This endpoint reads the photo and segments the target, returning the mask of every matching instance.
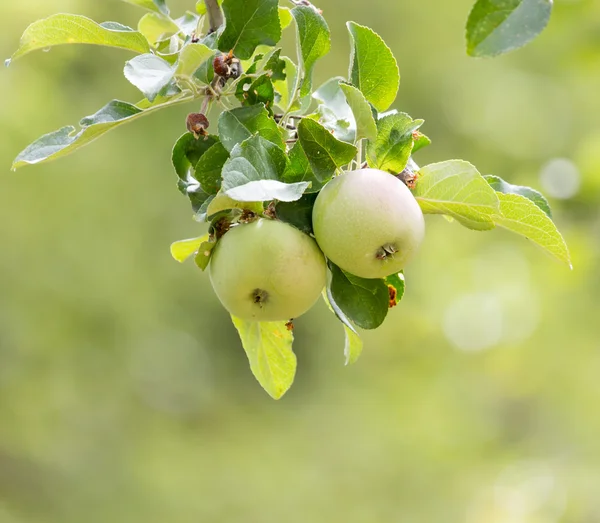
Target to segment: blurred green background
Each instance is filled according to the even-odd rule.
[[[396,107],[427,121],[423,129],[435,142],[416,156],[421,164],[453,158],[469,159],[482,171],[546,191],[572,252],[575,269],[571,272],[522,239],[504,232],[474,233],[437,217],[429,217],[427,241],[407,273],[408,293],[380,331],[365,333],[365,354],[354,367],[343,367],[343,330],[322,304],[297,322],[295,348],[300,362],[296,383],[280,403],[270,399],[255,382],[233,327],[212,293],[207,278],[191,264],[179,265],[168,255],[171,241],[201,234],[205,228],[193,222],[187,201],[176,191],[169,147],[183,131],[188,107],[175,108],[122,128],[65,160],[11,173],[10,161],[37,136],[81,119],[113,97],[135,102],[141,97],[120,74],[128,52],[94,47],[64,47],[33,54],[0,71],[1,176],[0,181],[0,523],[195,523],[199,522],[290,523],[596,523],[600,516],[600,1],[557,0],[549,28],[527,48],[496,60],[473,60],[464,55],[463,30],[472,0],[387,1],[323,0],[319,3],[333,30],[333,51],[317,68],[317,80],[347,72],[349,41],[343,22],[350,19],[372,27],[383,36],[398,58],[403,80]],[[21,31],[33,20],[59,11],[135,25],[141,11],[115,0],[24,0],[0,3],[0,56],[7,57],[16,49]],[[171,0],[175,15],[192,6],[192,0]]]

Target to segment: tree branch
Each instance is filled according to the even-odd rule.
[[[217,0],[205,0],[205,4],[207,9],[207,13],[209,18],[209,22],[210,26],[209,33],[213,33],[219,29],[224,21],[223,13],[219,5]]]

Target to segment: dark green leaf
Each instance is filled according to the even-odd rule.
[[[424,213],[445,215],[454,218],[466,227],[476,230],[489,230],[495,228],[493,217],[499,213],[499,202],[495,192],[472,164],[459,160],[452,160],[426,166],[420,169],[415,189],[414,194],[421,208]]]
[[[302,69],[304,73],[301,84],[300,96],[305,96],[310,93],[312,86],[312,74],[316,61],[327,54],[330,50],[331,45],[329,28],[325,20],[316,10],[311,7],[305,6],[297,6],[292,9],[292,14],[296,22],[298,43],[302,60]]]
[[[340,87],[354,116],[356,132],[356,140],[367,139],[373,141],[377,138],[378,131],[376,122],[373,116],[372,108],[360,90],[350,84],[341,83]]]
[[[476,57],[493,57],[517,49],[525,45],[535,38],[547,26],[552,10],[552,0],[477,0],[469,16],[466,34],[468,55]]]
[[[13,55],[11,61],[35,50],[48,48],[56,45],[73,44],[86,44],[99,45],[122,48],[140,53],[145,53],[149,51],[149,44],[145,37],[140,33],[120,24],[109,22],[99,24],[90,19],[83,16],[64,14],[56,14],[45,19],[39,20],[30,25],[22,35],[19,48]]]
[[[363,279],[345,272],[330,262],[329,264],[332,275],[330,286],[333,300],[345,315],[358,326],[364,329],[375,329],[381,325],[387,316],[389,305],[389,290],[383,279]]]
[[[407,163],[412,151],[414,142],[413,133],[416,130],[423,124],[423,120],[414,120],[408,115],[404,113],[399,113],[384,117],[377,122],[377,139],[369,144],[367,148],[367,159],[370,167],[379,169],[397,174],[403,171]]]
[[[350,82],[359,89],[370,103],[380,112],[387,110],[394,101],[399,87],[400,77],[397,63],[392,53],[380,36],[370,29],[349,21],[347,25],[353,40],[350,73]]]
[[[216,53],[213,49],[213,52],[199,67],[193,75],[195,79],[206,85],[210,85],[214,78],[213,60],[216,54]],[[210,48],[206,43],[200,45],[205,45]]]
[[[494,222],[498,225],[527,238],[572,268],[569,250],[562,236],[550,218],[532,201],[526,197],[518,194],[511,194],[497,193],[500,203],[500,213],[494,217]]]
[[[267,109],[261,104],[253,106],[237,108],[230,111],[226,111],[221,114],[218,125],[219,133],[222,143],[229,152],[237,145],[257,133],[264,138],[277,145],[282,150],[286,149],[282,136],[280,128],[272,118],[270,118]]]
[[[210,194],[217,194],[221,186],[222,172],[223,167],[229,158],[229,153],[220,142],[212,144],[200,158],[195,167],[195,177],[200,183],[204,191]]]
[[[225,193],[234,200],[251,202],[276,200],[289,201],[294,201],[300,198],[308,186],[307,182],[289,184],[279,181],[287,166],[287,158],[284,152],[275,145],[259,135],[256,135],[235,146],[231,153],[231,157],[226,163],[222,171],[222,188]]]
[[[317,194],[304,194],[299,200],[292,202],[278,202],[275,208],[277,218],[282,221],[290,224],[307,234],[312,234],[313,230],[312,225],[312,213]]]
[[[187,180],[189,176],[194,176],[196,166],[202,156],[214,145],[218,142],[218,138],[214,136],[210,136],[203,138],[196,139],[193,134],[188,132],[184,134],[179,138],[174,147],[172,153],[172,163],[179,177],[183,180]]]
[[[552,212],[549,204],[546,198],[539,192],[531,188],[523,186],[513,185],[496,176],[489,175],[484,177],[486,180],[495,191],[506,194],[515,194],[526,197],[541,209],[548,217],[552,218]]]
[[[112,101],[94,115],[84,118],[81,122],[82,129],[78,133],[74,127],[69,126],[43,136],[30,145],[18,155],[12,166],[13,170],[28,164],[35,164],[52,160],[69,154],[89,143],[116,127],[134,120],[142,116],[179,103],[187,102],[191,99],[191,95],[183,95],[143,109],[129,103],[116,100]]]
[[[333,175],[336,169],[351,162],[358,150],[352,145],[338,140],[326,129],[318,123],[308,118],[303,118],[298,127],[298,134],[300,142],[315,176],[319,181],[324,181]]]
[[[153,54],[148,53],[137,56],[126,63],[124,70],[124,74],[128,81],[139,89],[149,101],[153,101],[163,88],[167,86],[173,77],[175,72],[174,67],[161,58]]]
[[[266,73],[253,80],[250,78],[245,78],[238,83],[236,91],[236,96],[243,106],[252,106],[260,103],[264,105],[271,114],[274,101],[275,91],[270,76]]]
[[[266,323],[246,321],[232,316],[232,320],[240,336],[245,351],[249,360],[252,373],[267,393],[274,399],[280,399],[292,385],[295,376],[297,361],[292,349],[293,337],[292,331],[288,330],[284,322],[272,322]]]
[[[122,0],[133,5],[136,5],[155,12],[160,13],[167,16],[169,15],[169,9],[166,4],[166,0]]]
[[[233,50],[236,56],[243,60],[250,59],[258,45],[266,45],[275,46],[281,37],[281,29],[278,8],[278,0],[224,0],[222,6],[226,20],[226,25],[218,41],[218,47],[223,53]]]
[[[270,76],[273,82],[278,81],[282,81],[286,79],[286,62],[280,57],[281,49],[276,49],[268,58],[265,63],[264,70],[271,73]]]
[[[289,158],[290,162],[286,170],[283,175],[283,181],[287,183],[306,182],[310,182],[311,186],[305,191],[308,193],[318,193],[325,183],[318,180],[315,176],[300,142],[297,142],[292,148],[289,153]]]
[[[343,324],[345,333],[345,345],[344,350],[345,360],[345,364],[348,365],[355,363],[361,355],[363,348],[363,343],[355,327],[335,302],[332,297],[329,285],[323,292],[322,296],[327,306]]]
[[[195,218],[199,221],[205,221],[207,208],[214,197],[214,195],[210,195],[202,189],[198,181],[193,178],[191,174],[188,174],[185,179],[180,178],[178,181],[178,187],[181,193],[189,198],[193,210],[196,215]]]
[[[390,307],[397,305],[402,299],[404,295],[405,291],[405,278],[403,273],[398,273],[385,278],[385,283],[389,286],[393,287],[395,291],[395,295],[393,297],[390,293]]]

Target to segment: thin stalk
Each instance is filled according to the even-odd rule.
[[[210,28],[209,32],[212,33],[216,31],[220,28],[224,21],[223,13],[219,5],[217,0],[205,0],[205,3],[209,20],[209,24]]]

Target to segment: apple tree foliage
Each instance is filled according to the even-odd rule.
[[[195,103],[198,113],[189,114],[186,133],[177,140],[171,152],[179,190],[190,202],[194,219],[208,225],[208,234],[172,244],[171,255],[180,262],[193,257],[201,270],[206,269],[219,238],[232,226],[258,217],[283,221],[311,236],[312,210],[317,195],[328,181],[345,171],[367,166],[386,171],[406,181],[424,214],[442,214],[462,226],[481,232],[503,227],[525,237],[570,267],[569,249],[554,224],[547,200],[536,190],[511,184],[496,176],[483,176],[470,162],[454,159],[418,167],[414,155],[432,142],[420,130],[425,122],[391,108],[399,89],[400,75],[395,56],[374,30],[354,22],[347,23],[351,46],[347,78],[335,77],[320,86],[313,86],[314,65],[331,50],[330,31],[322,12],[306,0],[200,0],[193,10],[173,18],[165,0],[124,0],[146,10],[135,29],[112,21],[99,23],[80,15],[60,14],[35,22],[24,31],[19,47],[7,64],[31,52],[65,44],[92,44],[124,49],[134,56],[124,64],[124,77],[140,90],[142,98],[137,104],[115,99],[78,123],[46,134],[24,149],[14,160],[13,169],[56,159],[71,153],[113,129],[157,111],[185,103]],[[405,278],[403,272],[383,279],[362,279],[328,262],[328,283],[321,296],[343,325],[346,335],[345,364],[355,363],[363,349],[358,329],[376,329],[405,293]],[[479,57],[501,54],[526,44],[546,26],[550,15],[552,0],[477,0],[467,22],[467,54]],[[251,322],[232,316],[256,379],[272,397],[278,399],[291,387],[296,371],[291,322]],[[296,56],[288,57],[279,45],[283,31],[294,32],[297,43]],[[217,121],[209,122],[206,116],[215,105],[221,111]]]

